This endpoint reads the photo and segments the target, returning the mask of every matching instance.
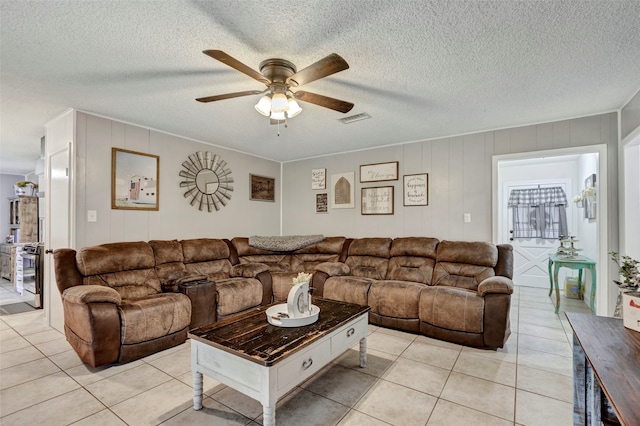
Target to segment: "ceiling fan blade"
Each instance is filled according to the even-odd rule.
[[[221,100],[251,95],[255,95],[263,93],[263,91],[256,90],[247,91],[230,93],[225,94],[206,97],[198,98],[196,100],[204,103]]]
[[[318,61],[289,77],[286,82],[293,86],[300,86],[325,77],[349,68],[348,64],[340,55],[333,53]]]
[[[268,85],[272,82],[264,76],[258,72],[222,51],[220,50],[206,50],[202,52],[204,53],[212,58],[217,60],[231,67],[266,85]]]
[[[335,110],[340,112],[345,113],[349,112],[355,105],[352,103],[305,91],[298,91],[294,93],[294,97],[299,100],[306,102],[312,103],[323,107]]]

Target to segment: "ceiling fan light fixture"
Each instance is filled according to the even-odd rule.
[[[264,116],[268,116],[270,115],[272,102],[270,97],[266,95],[264,96],[263,96],[255,106],[256,111],[257,111]]]
[[[272,111],[270,117],[271,119],[276,120],[285,120],[285,112],[283,111]]]
[[[302,112],[302,110],[299,105],[293,97],[288,97],[288,105],[287,116],[288,118],[292,118],[298,115]]]
[[[271,107],[271,111],[274,112],[283,112],[287,110],[289,106],[289,104],[286,97],[283,93],[276,93],[272,95]]]

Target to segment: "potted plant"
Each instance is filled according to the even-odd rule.
[[[28,181],[20,181],[15,183],[14,188],[15,195],[24,195],[33,196],[38,188],[38,184]]]
[[[624,315],[623,306],[629,305],[632,308],[639,308],[629,312],[640,311],[640,294],[638,291],[640,284],[640,262],[626,255],[621,256],[618,252],[613,251],[609,253],[613,262],[618,266],[618,272],[622,280],[614,280],[620,289],[614,313],[614,317],[620,318]],[[635,329],[640,331],[640,324],[638,324]],[[625,314],[625,326],[627,326],[627,319]],[[640,312],[635,313],[640,316]]]

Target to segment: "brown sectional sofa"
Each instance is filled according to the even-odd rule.
[[[286,301],[292,279],[300,272],[313,273],[314,296],[371,306],[369,319],[372,324],[408,331],[476,347],[501,348],[509,336],[509,315],[513,256],[509,245],[495,245],[487,243],[441,241],[426,237],[349,239],[344,237],[329,237],[317,243],[290,252],[279,252],[251,247],[248,238],[221,239],[161,240],[104,244],[79,250],[61,249],[54,251],[56,281],[63,300],[66,337],[83,361],[95,366],[117,362],[126,362],[184,342],[187,330],[269,303]]]

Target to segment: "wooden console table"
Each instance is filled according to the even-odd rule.
[[[576,313],[565,313],[573,331],[574,405],[574,425],[601,425],[602,419],[607,424],[616,424],[614,420],[608,422],[606,408],[609,403],[621,425],[631,426],[640,425],[640,333],[624,327],[621,319]],[[605,395],[608,403],[604,400]]]
[[[580,256],[573,258],[569,258],[553,254],[549,256],[548,269],[550,284],[549,296],[551,296],[555,286],[556,298],[556,302],[555,313],[558,313],[560,305],[560,298],[558,280],[558,272],[561,267],[565,267],[579,270],[578,285],[580,293],[582,293],[582,270],[587,269],[591,271],[592,281],[590,296],[590,308],[592,312],[595,312],[594,303],[596,287],[596,263],[592,260],[584,256]]]

